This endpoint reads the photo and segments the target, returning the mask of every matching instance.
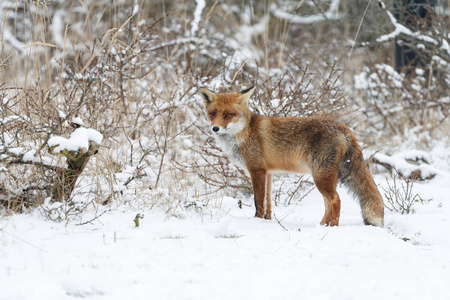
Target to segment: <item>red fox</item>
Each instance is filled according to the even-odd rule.
[[[205,88],[199,88],[211,125],[211,129],[219,146],[233,163],[247,170],[250,175],[254,193],[254,199],[256,212],[255,217],[271,219],[271,200],[272,174],[278,172],[310,173],[317,188],[324,198],[325,206],[325,213],[321,221],[321,225],[334,226],[339,226],[340,210],[340,200],[336,187],[339,180],[347,186],[359,200],[365,225],[383,226],[384,220],[384,206],[382,198],[374,182],[355,137],[348,127],[330,118],[322,117],[269,117],[253,114],[248,107],[248,101],[256,87],[252,87],[237,93],[231,93],[225,94],[215,93]]]

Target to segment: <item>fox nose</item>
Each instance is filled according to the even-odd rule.
[[[220,129],[218,126],[214,126],[212,129],[213,131],[217,133]]]

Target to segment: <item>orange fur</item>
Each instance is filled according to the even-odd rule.
[[[340,179],[350,188],[360,201],[364,220],[366,224],[383,226],[383,201],[363,159],[361,151],[356,139],[348,127],[330,118],[316,117],[266,117],[251,113],[247,105],[254,88],[249,89],[239,93],[217,94],[201,87],[200,92],[204,100],[213,133],[219,145],[232,162],[247,170],[250,175],[254,192],[256,217],[271,219],[271,200],[270,200],[272,173],[277,172],[311,173],[314,181],[325,202],[325,213],[320,224],[334,226],[339,224],[340,210],[340,199],[335,187]]]

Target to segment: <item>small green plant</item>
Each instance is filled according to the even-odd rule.
[[[138,215],[137,213],[134,220],[135,226],[135,227],[139,227],[140,226],[139,219],[143,219],[144,218],[144,214],[142,214],[138,213]]]

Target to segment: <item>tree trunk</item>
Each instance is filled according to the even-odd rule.
[[[95,155],[98,152],[99,144],[93,142],[89,142],[89,148],[87,151],[83,149],[77,152],[69,151],[63,151],[61,154],[67,158],[67,169],[61,169],[56,173],[52,190],[52,202],[60,202],[69,201],[77,180],[79,176],[80,176],[91,156]]]

